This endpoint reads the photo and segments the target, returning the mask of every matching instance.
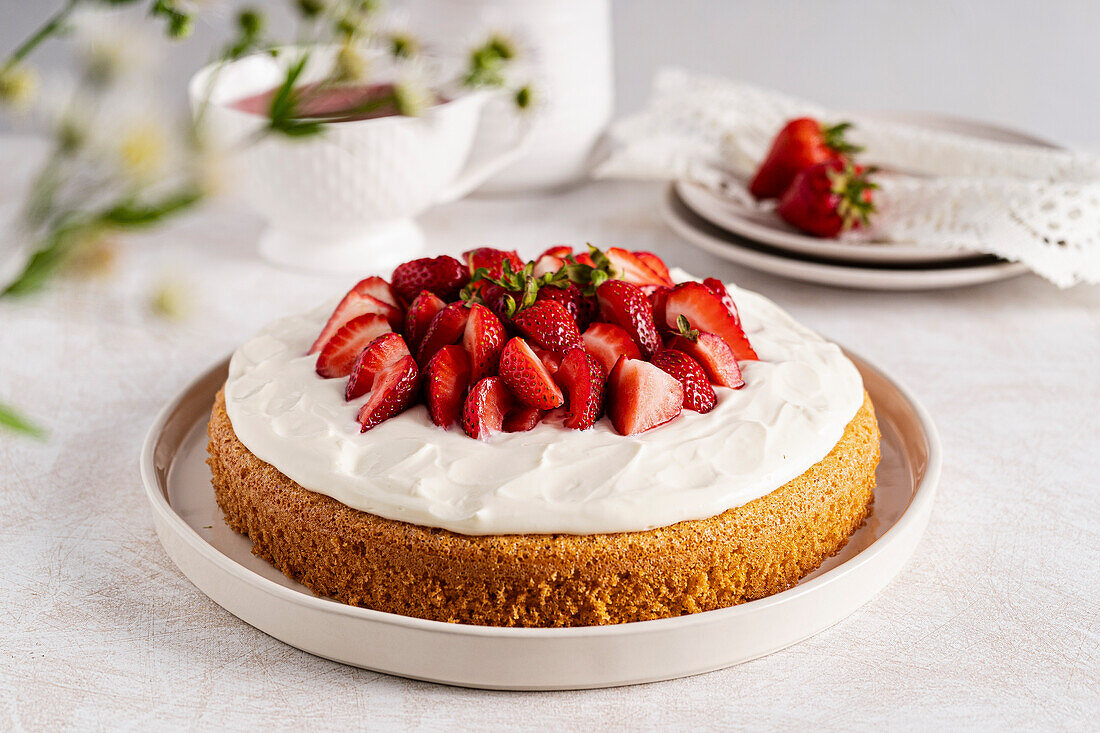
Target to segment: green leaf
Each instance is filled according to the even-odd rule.
[[[179,212],[193,205],[201,198],[201,194],[197,190],[189,189],[168,196],[159,202],[151,204],[141,204],[134,201],[124,201],[107,210],[99,217],[103,223],[119,226],[144,226],[156,223],[171,215]]]
[[[36,425],[21,415],[13,408],[0,402],[0,426],[14,432],[40,440],[44,440],[48,433],[42,428]]]

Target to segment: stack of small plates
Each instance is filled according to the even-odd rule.
[[[869,242],[823,239],[804,235],[781,220],[770,207],[761,207],[736,195],[726,195],[695,183],[674,182],[667,193],[663,213],[670,226],[688,241],[717,256],[753,269],[808,282],[859,289],[904,290],[937,289],[972,285],[1007,279],[1027,272],[1027,266],[972,251],[933,247],[901,242]],[[875,116],[988,139],[1051,146],[1031,136],[980,123],[946,117],[875,113]]]

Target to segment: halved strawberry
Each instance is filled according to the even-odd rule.
[[[471,277],[465,264],[450,256],[442,255],[434,258],[422,258],[403,263],[396,267],[391,278],[393,288],[404,302],[411,303],[421,290],[428,290],[448,302],[457,299],[459,293]]]
[[[310,354],[318,352],[340,328],[354,318],[369,313],[376,313],[384,316],[390,324],[391,328],[400,328],[405,313],[400,306],[382,299],[384,297],[393,298],[393,292],[385,281],[377,277],[370,277],[359,282],[344,296],[326,323],[318,337],[309,350]]]
[[[525,432],[534,428],[541,420],[545,412],[539,408],[523,405],[517,407],[504,416],[502,426],[503,432]]]
[[[587,328],[582,336],[585,350],[595,357],[602,367],[605,375],[609,373],[621,355],[634,359],[641,359],[641,353],[638,347],[628,332],[621,327],[610,323],[598,322],[592,324]]]
[[[552,256],[563,260],[573,253],[573,248],[568,245],[555,245],[548,248],[541,253],[540,257],[545,256]]]
[[[432,320],[445,306],[445,302],[432,292],[423,289],[411,303],[406,313],[404,332],[407,343],[412,350],[418,349],[425,335]]]
[[[448,345],[442,347],[430,360],[425,371],[426,379],[426,401],[432,422],[445,428],[462,418],[463,407],[471,380],[470,358],[464,349],[458,345]]]
[[[411,355],[404,339],[400,334],[390,332],[376,337],[357,357],[351,370],[345,393],[346,400],[350,401],[366,393],[372,389],[378,375],[403,358]]]
[[[431,321],[418,349],[417,358],[418,362],[425,365],[439,349],[446,345],[457,343],[463,338],[470,311],[463,302],[452,302],[443,308]]]
[[[389,323],[383,316],[376,313],[367,313],[351,319],[337,330],[321,349],[316,362],[316,370],[319,375],[325,378],[345,377],[349,375],[358,355],[377,337],[391,330]]]
[[[502,430],[504,419],[515,408],[515,399],[500,377],[493,376],[485,378],[474,385],[465,401],[462,421],[464,430],[470,437],[486,440],[493,434]]]
[[[400,359],[376,377],[373,389],[368,399],[360,409],[357,418],[363,433],[407,409],[414,401],[418,390],[419,372],[416,362],[411,355]]]
[[[560,354],[583,344],[576,322],[563,305],[555,300],[542,300],[514,315],[511,321],[521,333],[539,347]]]
[[[500,355],[499,376],[510,389],[517,399],[527,405],[547,410],[563,405],[564,398],[560,389],[542,362],[525,340],[519,337],[514,337],[508,341]]]
[[[739,312],[733,299],[724,283],[720,279],[709,277],[703,280],[703,284],[717,296],[729,314],[735,321],[740,326]]]
[[[469,355],[471,363],[471,378],[474,382],[496,373],[501,351],[507,338],[507,333],[499,319],[485,306],[475,303],[470,306],[468,319],[464,328],[463,345]]]
[[[647,296],[652,306],[654,321],[660,334],[668,331],[666,320],[667,297],[673,288],[662,286],[657,286],[650,291]]]
[[[678,380],[684,389],[683,407],[701,413],[707,413],[715,407],[717,398],[713,388],[709,382],[707,373],[699,363],[683,352],[675,349],[663,349],[653,356],[651,362]]]
[[[711,382],[718,385],[735,389],[743,387],[744,383],[736,356],[726,341],[715,334],[685,328],[678,333],[670,337],[667,344],[668,348],[681,351],[690,356],[702,366]]]
[[[666,281],[665,285],[670,286],[673,284],[668,267],[660,257],[648,251],[634,251],[634,255],[646,265],[655,273]]]
[[[602,320],[615,324],[623,328],[635,342],[645,357],[649,357],[660,348],[661,342],[653,317],[652,305],[637,286],[622,280],[609,280],[598,287],[596,292]]]
[[[665,322],[673,332],[679,332],[678,319],[680,315],[686,316],[691,328],[706,332],[717,334],[727,342],[737,358],[743,360],[757,360],[758,356],[752,348],[744,332],[738,323],[729,313],[717,295],[706,286],[697,282],[686,282],[676,286],[667,297]]]
[[[637,434],[672,420],[681,413],[684,394],[683,388],[678,380],[649,362],[622,357],[616,364],[607,381],[607,407],[608,415],[616,431],[623,435]]]
[[[634,253],[621,248],[611,247],[606,252],[606,256],[611,262],[614,274],[617,278],[636,285],[672,285],[671,281],[667,276],[654,271],[649,265]]]
[[[532,275],[537,278],[549,273],[554,273],[561,269],[564,264],[564,259],[550,255],[544,254],[535,260]]]
[[[555,375],[555,379],[566,397],[566,412],[563,422],[564,427],[582,430],[591,428],[600,415],[603,405],[604,384],[606,373],[597,358],[583,349],[575,348],[568,352],[562,361],[559,369]]]

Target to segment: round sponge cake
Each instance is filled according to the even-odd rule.
[[[217,500],[230,527],[252,539],[254,552],[318,594],[366,608],[438,621],[495,626],[554,627],[610,624],[665,618],[726,607],[786,590],[842,548],[871,511],[880,433],[868,395],[832,451],[800,476],[758,499],[708,519],[686,521],[648,531],[585,535],[468,535],[387,519],[349,507],[329,497],[305,489],[250,452],[235,435],[220,391],[208,426],[210,463]]]

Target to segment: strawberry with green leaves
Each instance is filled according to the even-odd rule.
[[[874,171],[840,161],[831,161],[807,168],[799,173],[781,197],[776,212],[783,220],[804,232],[817,237],[832,238],[852,229],[857,229],[868,224],[869,218],[874,211],[873,192],[878,186],[868,176]]]
[[[847,162],[850,155],[861,149],[845,141],[845,133],[852,125],[846,122],[827,127],[813,118],[799,118],[788,122],[775,137],[769,151],[750,182],[749,191],[758,200],[778,198],[787,190],[799,172],[812,166],[832,161]]]

